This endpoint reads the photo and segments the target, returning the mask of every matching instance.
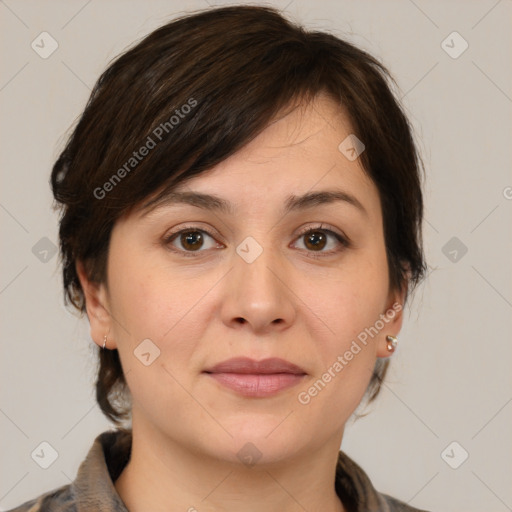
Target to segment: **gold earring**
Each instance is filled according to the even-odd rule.
[[[107,335],[104,335],[103,342],[103,344],[102,349],[104,350],[106,346],[107,339]]]
[[[395,336],[389,335],[387,336],[386,337],[387,343],[387,347],[388,351],[393,352],[395,349],[398,343],[398,339]]]

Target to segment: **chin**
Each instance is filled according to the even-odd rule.
[[[244,463],[245,458],[252,459],[253,464],[271,463],[280,461],[293,455],[301,445],[299,437],[300,431],[290,418],[285,419],[287,415],[262,415],[244,413],[242,418],[230,423],[227,429],[234,437],[227,442],[230,446],[229,457],[233,460],[233,451],[236,458],[233,461]]]

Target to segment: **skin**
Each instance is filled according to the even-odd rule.
[[[116,222],[112,233],[105,284],[89,282],[80,263],[77,267],[85,294],[92,339],[100,346],[108,332],[107,349],[118,349],[132,399],[133,442],[131,459],[114,486],[131,512],[147,510],[254,511],[345,510],[334,489],[335,466],[345,424],[363,397],[377,358],[389,357],[386,335],[397,335],[402,325],[402,312],[397,313],[307,405],[299,402],[298,395],[312,386],[349,348],[360,332],[371,326],[396,303],[403,304],[404,291],[390,290],[380,200],[376,186],[365,174],[358,159],[350,162],[337,148],[352,131],[343,110],[323,94],[308,105],[281,116],[247,146],[211,170],[179,186],[179,190],[215,194],[232,203],[233,213],[213,211],[188,204],[167,204],[145,216],[137,209]],[[202,373],[205,368],[235,356],[246,356],[257,360],[278,356],[302,367],[307,373],[300,384],[267,398],[245,398]],[[340,188],[358,199],[367,213],[344,201],[321,204],[284,214],[282,209],[287,196]],[[191,226],[213,232],[191,248],[182,237],[166,243],[169,234]],[[264,251],[250,264],[237,254],[236,248],[248,236],[255,238]],[[134,354],[134,349],[148,337],[160,350],[160,355],[147,367]],[[256,446],[262,456],[252,467],[242,463],[236,454],[249,442]],[[324,237],[326,245],[315,246],[299,231],[305,227]],[[332,234],[318,231],[319,224],[351,240],[347,248]]]

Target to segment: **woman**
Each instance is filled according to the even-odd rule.
[[[345,41],[292,24],[270,7],[235,6],[205,11],[180,18],[155,31],[112,63],[99,79],[82,116],[52,171],[53,193],[61,208],[60,243],[66,299],[89,318],[92,339],[98,344],[100,362],[96,390],[99,407],[119,428],[98,435],[74,482],[29,501],[14,510],[189,511],[253,511],[418,511],[376,490],[361,467],[339,450],[345,425],[362,399],[375,400],[396,345],[406,299],[426,272],[421,240],[422,213],[421,166],[408,121],[388,85],[389,73],[376,59]]]

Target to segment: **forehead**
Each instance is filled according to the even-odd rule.
[[[304,160],[309,163],[314,160],[316,168],[334,163],[335,160],[341,161],[340,144],[353,133],[348,117],[343,107],[335,102],[325,94],[321,94],[308,103],[302,103],[291,105],[278,114],[261,133],[237,152],[216,166],[216,170],[238,167],[244,162],[248,164],[260,164],[261,169],[268,168],[273,169],[277,165],[287,170],[289,166],[285,164],[289,160],[293,160],[294,166],[299,173],[302,167],[297,165],[297,159]],[[360,167],[358,159],[350,167]],[[346,163],[351,162],[345,157]]]
[[[365,172],[359,158],[348,158],[351,154],[345,151],[353,136],[351,125],[343,108],[326,95],[319,95],[310,103],[291,106],[281,113],[256,137],[237,152],[211,169],[175,186],[170,194],[149,207],[140,209],[140,217],[150,214],[161,207],[170,206],[174,202],[202,202],[201,198],[182,201],[184,195],[196,193],[213,195],[225,199],[215,206],[211,200],[208,205],[231,214],[239,213],[243,208],[261,209],[270,202],[290,207],[300,197],[327,189],[338,191],[354,204],[359,203],[360,210],[370,213],[380,208],[378,192],[373,182]]]

